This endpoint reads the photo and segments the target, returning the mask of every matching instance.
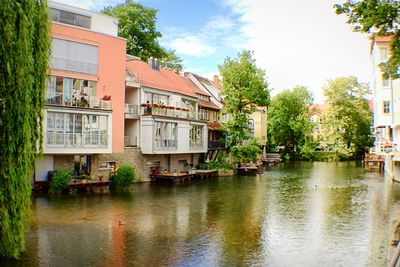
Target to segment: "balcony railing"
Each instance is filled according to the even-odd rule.
[[[46,135],[46,145],[49,147],[81,148],[81,147],[100,148],[106,148],[108,145],[108,134],[97,134],[67,133],[63,133],[48,132]]]
[[[395,151],[397,146],[394,142],[388,141],[383,141],[381,142],[375,142],[374,145],[373,152],[379,155],[386,154],[393,154]]]
[[[55,105],[69,107],[89,108],[100,109],[111,110],[112,108],[112,104],[111,100],[106,100],[94,97],[94,96],[88,97],[90,96],[83,96],[79,99],[75,98],[71,99],[64,97],[64,99],[62,94],[55,94],[53,95],[47,95],[46,97],[45,104],[51,105]]]
[[[177,149],[177,140],[175,139],[155,139],[154,142],[154,146],[156,150],[173,150]]]
[[[190,140],[190,148],[191,150],[195,150],[202,149],[203,147],[203,143],[200,139],[199,141]]]
[[[208,149],[225,149],[225,143],[224,141],[212,140],[208,140]]]
[[[137,147],[138,145],[138,138],[135,136],[124,136],[124,146],[127,147]]]
[[[143,104],[141,114],[145,116],[151,116],[149,115],[158,116],[163,116],[179,118],[197,120],[198,118],[198,114],[195,110],[190,110],[187,108],[182,107],[162,106],[155,105]]]
[[[125,104],[125,118],[138,118],[139,116],[139,110],[138,105],[129,104]]]
[[[97,64],[90,63],[77,61],[76,60],[72,60],[61,58],[55,57],[51,57],[51,59],[50,68],[53,69],[69,71],[83,73],[90,74],[94,75],[97,74],[98,68]]]

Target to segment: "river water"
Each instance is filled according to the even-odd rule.
[[[181,185],[153,185],[147,184],[135,185],[125,192],[98,194],[74,194],[66,196],[38,197],[33,199],[32,211],[34,220],[26,237],[27,251],[19,262],[0,260],[0,266],[308,266],[386,266],[387,253],[393,232],[392,226],[400,217],[400,184],[394,184],[378,173],[369,173],[353,162],[339,163],[291,163],[269,168],[264,174],[253,177],[216,178],[212,180]]]

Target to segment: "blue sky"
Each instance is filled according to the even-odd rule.
[[[335,77],[352,75],[358,77],[360,82],[370,82],[370,74],[369,43],[367,37],[359,33],[352,32],[351,27],[346,24],[346,17],[336,15],[332,7],[341,0],[279,0],[203,0],[199,1],[189,0],[140,0],[141,4],[158,10],[158,30],[164,35],[160,42],[165,47],[175,49],[177,54],[183,59],[186,70],[211,78],[213,74],[218,74],[218,67],[227,56],[234,57],[243,49],[253,50],[257,65],[265,70],[268,83],[273,95],[285,89],[292,88],[297,85],[305,85],[313,92],[316,102],[323,102],[323,96],[322,89],[325,85],[327,80]],[[97,11],[106,5],[112,5],[122,1],[112,0],[57,0],[57,1]]]

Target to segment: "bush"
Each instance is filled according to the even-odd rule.
[[[64,191],[67,187],[68,183],[72,180],[72,176],[70,171],[66,170],[57,170],[55,171],[50,183],[50,189],[49,187],[50,192],[51,192],[55,193]]]
[[[131,184],[134,180],[136,175],[136,171],[134,167],[130,165],[120,165],[122,166],[118,167],[116,171],[111,174],[110,179],[112,186],[117,187],[125,187]]]

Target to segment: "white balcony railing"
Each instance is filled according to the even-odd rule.
[[[156,150],[173,150],[177,149],[177,140],[175,139],[155,139],[154,142],[154,146]]]
[[[124,136],[124,146],[127,147],[137,147],[138,143],[138,138],[135,136]]]
[[[129,116],[128,117],[138,116],[139,114],[139,112],[138,105],[129,104],[125,104],[125,114]]]
[[[46,146],[51,147],[56,147],[75,148],[77,147],[104,148],[108,146],[108,134],[86,134],[78,133],[80,134],[74,133],[63,133],[48,132],[46,135]]]
[[[112,108],[112,104],[111,100],[106,100],[92,96],[83,96],[78,99],[76,98],[69,99],[71,98],[65,97],[64,96],[64,99],[62,94],[47,94],[46,97],[45,104],[69,107],[87,108],[100,109],[111,110]]]
[[[380,142],[375,142],[374,145],[373,151],[375,154],[382,155],[392,154],[396,151],[397,147],[397,144],[391,141],[378,141]]]
[[[162,116],[179,118],[197,120],[198,118],[198,114],[196,111],[181,107],[164,106],[144,104],[143,106],[142,104],[142,112],[141,114],[145,116],[149,115],[158,116]]]

